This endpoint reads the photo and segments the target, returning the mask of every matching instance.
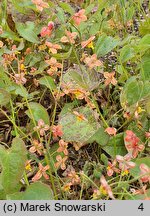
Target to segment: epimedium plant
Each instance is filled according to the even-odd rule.
[[[6,0],[1,3],[0,49],[0,120],[2,127],[2,133],[0,133],[0,183],[1,199],[149,199],[150,195],[149,183],[150,179],[150,160],[149,156],[150,122],[150,84],[149,59],[150,55],[149,6],[147,1],[110,1],[99,0],[73,1],[55,1],[33,0],[24,1]],[[5,130],[9,126],[9,132],[6,139]]]

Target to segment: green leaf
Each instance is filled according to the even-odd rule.
[[[62,9],[68,13],[72,15],[76,12],[74,10],[68,3],[62,2],[61,3],[60,1],[59,6],[61,6]]]
[[[2,166],[2,172],[0,175],[1,184],[3,187],[6,194],[15,192],[18,187],[19,181],[21,180],[24,170],[25,166],[25,162],[27,159],[26,154],[26,150],[24,142],[19,138],[14,138],[12,142],[12,147],[8,150],[7,150],[2,146],[0,146],[0,163]]]
[[[18,0],[20,1],[16,0],[11,0],[12,3],[16,10],[23,14],[27,13],[28,11],[28,9],[34,9],[34,8],[35,4],[34,6],[30,0]]]
[[[150,61],[148,60],[141,63],[141,71],[140,71],[142,79],[146,80],[150,80]],[[150,59],[150,56],[149,57]]]
[[[98,57],[103,56],[105,55],[116,47],[120,42],[120,40],[112,37],[111,36],[103,35],[99,37],[95,47],[95,51]]]
[[[78,65],[74,65],[74,68],[72,68],[68,69],[66,73],[63,76],[62,83],[68,85],[66,84],[71,83],[71,88],[75,89],[79,90],[78,89],[82,88],[89,91],[89,90],[91,91],[95,89],[99,86],[100,82],[100,73],[99,73],[95,70],[90,70],[84,66],[82,65],[81,64],[82,72]]]
[[[139,30],[140,34],[144,36],[144,35],[149,34],[150,34],[150,19],[148,16],[144,22],[140,22]]]
[[[130,78],[129,78],[122,91],[120,97],[120,101],[123,108],[127,107],[125,106],[130,106],[136,104],[138,102],[142,101],[143,99],[148,100],[150,95],[150,86],[149,81],[142,82],[144,81],[140,80],[136,77],[132,77]]]
[[[52,90],[56,89],[56,86],[52,77],[48,76],[44,76],[39,79],[39,83],[42,85],[44,85],[49,89],[50,89],[51,92]]]
[[[6,200],[6,195],[3,187],[1,183],[1,178],[0,178],[0,200]],[[1,176],[0,176],[1,177]]]
[[[150,34],[145,35],[140,41],[139,44],[141,46],[148,46],[149,49],[150,47]]]
[[[10,87],[9,85],[7,89],[11,94],[18,95],[19,95],[23,97],[28,97],[28,93],[26,89],[23,85],[19,85],[15,83],[11,83]]]
[[[46,109],[40,104],[35,102],[31,102],[30,104],[29,102],[29,107],[31,108],[26,111],[26,113],[29,117],[29,118],[33,120],[34,117],[34,120],[38,122],[39,119],[41,119],[45,122],[44,123],[49,125],[50,121],[49,123],[49,116]],[[31,109],[32,114],[32,116],[30,112],[30,111]]]
[[[104,128],[102,127],[100,128],[99,128],[95,134],[87,141],[90,143],[97,142],[99,145],[104,146],[107,144],[110,138],[108,134],[106,133]]]
[[[21,36],[28,41],[34,43],[38,44],[39,42],[39,40],[37,36],[38,33],[36,33],[36,28],[34,22],[33,22],[27,21],[29,22],[24,23],[26,24],[22,23],[16,23],[16,28],[18,32],[20,35]]]
[[[37,63],[41,63],[42,59],[43,61],[43,57],[42,53],[37,53],[35,54],[34,53],[26,55],[24,64],[27,65],[29,66],[27,67],[32,67]]]
[[[124,134],[122,133],[118,134],[117,135],[112,137],[107,144],[108,145],[103,146],[102,148],[110,155],[111,155],[114,159],[116,155],[120,155],[124,156],[127,152],[127,151],[124,144]]]
[[[3,38],[12,39],[10,40],[19,41],[20,43],[21,40],[16,33],[13,32],[9,27],[7,23],[6,22],[4,27],[3,25],[3,32],[4,33],[0,34],[0,39],[1,37]]]
[[[25,192],[19,192],[12,194],[7,195],[7,199],[10,200],[50,200],[54,199],[52,190],[51,189],[49,186],[40,182],[36,182],[28,186]]]
[[[72,47],[71,47],[68,52],[64,53],[60,53],[54,54],[52,56],[59,60],[61,60],[68,59],[70,56],[72,52]]]
[[[66,21],[66,17],[63,9],[59,7],[57,9],[57,16],[60,22],[64,24]]]
[[[9,92],[8,92],[4,89],[0,88],[0,106],[4,106],[8,104],[10,100],[11,96]]]
[[[84,144],[88,143],[88,141],[96,132],[100,127],[100,125],[97,121],[95,115],[97,114],[89,108],[87,107],[79,107],[72,110],[68,109],[68,112],[63,113],[63,108],[59,116],[59,120],[58,124],[62,126],[63,135],[62,138],[64,140],[67,142],[74,142]],[[75,116],[74,111],[77,112],[85,117],[86,120],[80,120],[80,119],[76,114]]]
[[[129,60],[135,56],[135,52],[133,47],[130,46],[132,45],[125,45],[121,50],[119,59],[121,59],[119,60],[123,63]]]

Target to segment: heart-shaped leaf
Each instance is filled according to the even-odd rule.
[[[101,81],[100,77],[100,73],[98,73],[94,70],[90,70],[84,66],[82,65],[80,69],[78,65],[75,65],[73,69],[69,69],[64,75],[63,77],[63,81],[62,83],[67,85],[68,84],[72,85],[70,87],[74,89],[78,89],[82,88],[86,90],[91,91],[97,88],[99,85]]]
[[[39,42],[39,38],[38,40],[37,34],[40,32],[36,32],[36,28],[34,22],[29,22],[29,21],[24,24],[25,23],[16,23],[16,28],[18,32],[20,35],[21,36],[28,41],[34,43],[38,44]]]
[[[114,159],[116,155],[120,155],[124,156],[127,152],[127,151],[124,144],[124,137],[123,133],[119,133],[121,134],[118,134],[112,137],[107,144],[108,145],[103,146],[102,148],[110,155],[111,155]]]
[[[49,125],[49,116],[46,109],[40,104],[35,102],[31,102],[30,104],[29,102],[30,109],[27,110],[26,113],[29,117],[31,119],[33,119],[34,117],[35,121],[37,121],[41,119],[45,122],[44,123]],[[32,115],[31,113],[32,111]]]
[[[99,37],[95,47],[95,51],[98,57],[103,56],[105,55],[116,47],[120,42],[120,40],[112,37],[111,36],[103,35]]]
[[[19,192],[12,194],[7,195],[7,199],[10,200],[50,200],[54,199],[52,190],[51,189],[49,186],[40,182],[36,182],[28,186],[25,192]]]
[[[2,146],[0,146],[0,163],[2,167],[2,171],[0,175],[1,184],[6,194],[15,192],[18,187],[19,181],[20,181],[24,171],[26,158],[26,150],[24,142],[19,138],[14,138],[12,142],[12,147],[8,150],[7,150]]]
[[[56,89],[56,84],[55,86],[54,79],[52,77],[48,76],[44,76],[40,78],[39,81],[39,82],[41,85],[45,85],[46,87],[52,91],[52,90]]]
[[[127,107],[125,106],[130,106],[136,104],[138,102],[139,102],[144,99],[147,100],[149,99],[150,93],[150,85],[149,81],[145,81],[140,80],[136,77],[132,77],[129,79],[128,80],[123,89],[120,96],[120,101],[123,108]]]
[[[78,107],[80,108],[71,109],[73,110],[68,109],[68,112],[63,113],[63,107],[62,111],[59,116],[59,120],[58,124],[61,125],[62,125],[63,137],[62,137],[65,141],[70,142],[75,142],[84,144],[88,143],[88,141],[97,131],[100,127],[101,127],[96,118],[96,113],[95,113],[88,107]]]

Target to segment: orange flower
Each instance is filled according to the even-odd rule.
[[[49,7],[48,3],[45,2],[41,0],[32,0],[32,1],[36,6],[38,10],[42,12],[44,8],[48,8]]]
[[[57,155],[56,158],[57,162],[55,164],[55,168],[58,168],[60,166],[63,171],[64,169],[65,171],[66,167],[65,163],[68,158],[66,155],[63,159],[61,156],[62,155]]]
[[[72,170],[72,172],[71,170],[69,174],[68,172],[68,177],[70,178],[72,185],[75,185],[80,183],[80,178],[75,171],[76,170]]]
[[[110,83],[114,85],[118,84],[117,83],[117,80],[114,78],[115,72],[107,73],[109,72],[104,72],[104,76],[106,80],[105,79],[105,84],[106,86],[110,84]]]
[[[89,57],[85,57],[84,62],[86,65],[87,63],[87,66],[91,69],[98,66],[102,66],[102,62],[101,61],[97,59],[97,55],[95,54],[93,54],[93,55]]]
[[[72,186],[72,183],[71,182],[64,184],[64,186],[62,188],[62,189],[64,192],[68,192],[69,191],[71,186]]]
[[[43,176],[46,180],[50,178],[49,177],[46,173],[46,169],[47,170],[50,168],[49,165],[46,165],[45,167],[41,165],[43,164],[39,163],[39,170],[36,174],[32,179],[33,183],[34,182],[38,180]]]
[[[68,149],[67,151],[68,143],[65,142],[61,139],[59,142],[59,149],[58,147],[57,152],[62,152],[66,155],[68,155]]]
[[[53,137],[56,138],[59,136],[60,138],[63,134],[62,129],[62,126],[60,125],[56,125],[58,126],[54,125],[50,128],[52,129]]]
[[[91,36],[88,40],[81,42],[82,49],[83,48],[84,48],[90,44],[95,38],[95,36]]]
[[[116,135],[116,128],[110,127],[109,127],[105,129],[105,133],[106,132],[110,135]]]
[[[69,178],[71,182],[70,181],[71,185],[75,185],[80,183],[80,178],[73,167],[70,165],[69,165],[63,174],[63,176],[64,176],[68,179]]]
[[[51,75],[57,72],[58,70],[58,68],[62,68],[62,64],[57,62],[56,58],[52,57],[51,58],[50,60],[46,60],[45,62],[50,65],[50,69],[46,72],[50,75]]]
[[[77,36],[77,32],[72,32],[72,33],[68,31],[65,32],[66,36],[63,36],[60,41],[63,43],[69,43],[74,44],[75,43],[75,39]]]
[[[63,92],[68,95],[68,94],[75,95],[75,97],[78,99],[82,99],[80,100],[85,99],[91,94],[89,92],[81,88],[76,89],[72,87],[72,84],[70,83],[64,84],[66,83],[62,83],[61,87],[62,87]]]
[[[37,141],[39,140],[33,140],[33,145],[34,146],[30,147],[29,151],[32,153],[35,153],[36,152],[40,155],[44,154],[42,153],[43,147],[43,145],[42,144]]]
[[[86,10],[82,9],[81,10],[74,14],[72,18],[76,25],[80,25],[80,23],[87,20],[87,16],[85,15],[85,11]]]
[[[58,44],[53,44],[50,42],[46,41],[45,44],[47,46],[48,46],[51,53],[55,54],[58,52],[56,51],[63,48]]]

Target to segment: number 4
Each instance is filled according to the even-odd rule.
[[[144,210],[143,203],[141,203],[138,208],[139,210],[143,211]]]

